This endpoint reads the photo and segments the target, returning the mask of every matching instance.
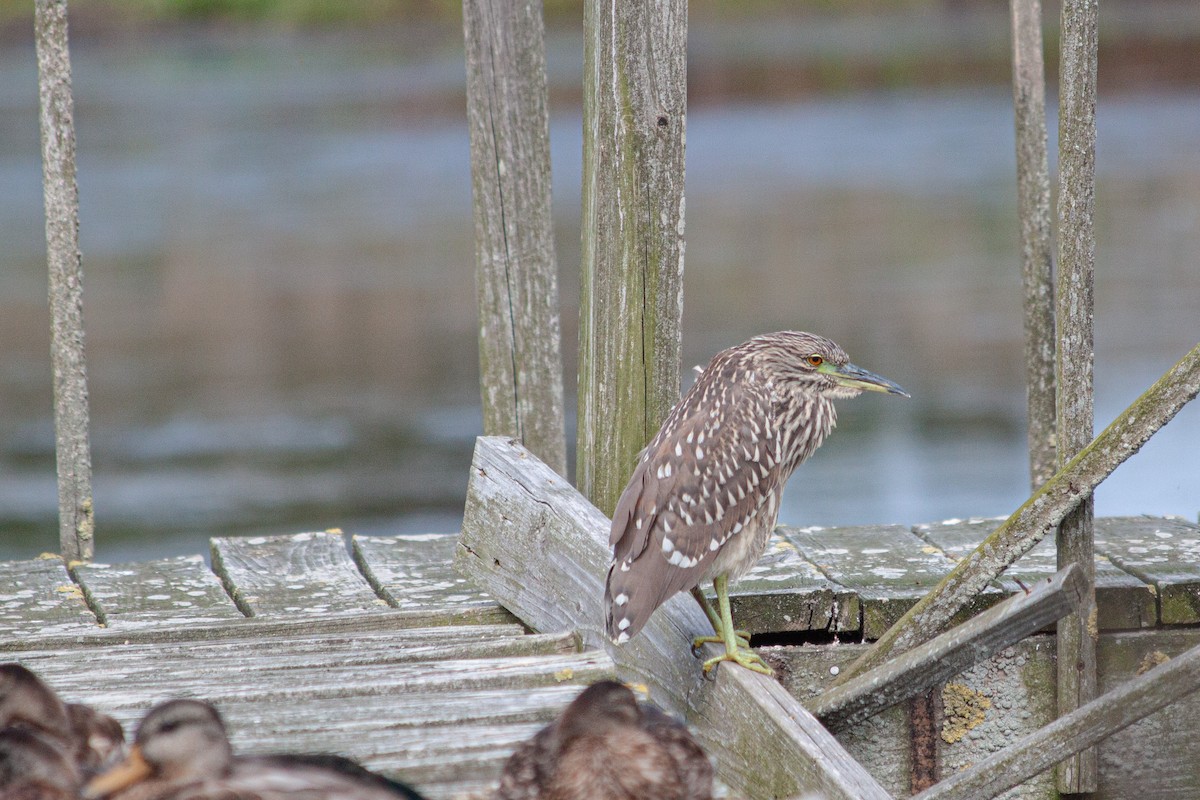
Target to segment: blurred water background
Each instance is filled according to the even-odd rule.
[[[71,22],[99,561],[207,551],[207,536],[331,528],[370,534],[458,529],[473,439],[480,431],[470,185],[461,32],[452,18],[331,27],[219,22],[124,28],[94,16]],[[871,396],[842,403],[840,429],[791,482],[780,520],[790,524],[916,523],[953,517],[1008,515],[1027,495],[1020,293],[1006,4],[911,2],[837,11],[822,3],[778,5],[730,18],[701,5],[690,24],[684,368],[758,332],[793,327],[824,332],[847,348],[855,362],[902,383],[913,400]],[[1200,8],[1190,2],[1114,3],[1103,8],[1097,204],[1096,338],[1097,429],[1103,427],[1200,338]],[[49,338],[32,25],[8,20],[0,64],[0,558],[26,558],[57,547]],[[548,32],[554,184],[568,407],[573,410],[579,253],[581,29],[577,17],[559,9]],[[1200,508],[1200,408],[1189,407],[1097,492],[1097,514],[1180,514],[1194,520]]]

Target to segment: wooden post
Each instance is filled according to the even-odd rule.
[[[1059,253],[1056,292],[1056,318],[1058,326],[1057,379],[1058,464],[1060,468],[1091,441],[1093,433],[1093,284],[1095,251],[1094,214],[1095,126],[1098,0],[1064,0],[1062,7],[1062,35],[1060,75],[1058,230]],[[1057,538],[1059,568],[1074,563],[1084,570],[1088,588],[1080,610],[1058,622],[1058,694],[1060,715],[1066,715],[1095,698],[1096,690],[1096,639],[1093,538],[1093,500],[1089,495],[1060,523]],[[1058,787],[1062,793],[1093,792],[1097,787],[1098,773],[1095,748],[1086,749],[1060,764]]]
[[[70,63],[68,45],[66,0],[35,0],[35,32],[39,77],[40,116],[50,305],[52,317],[52,352],[60,545],[62,557],[69,561],[89,561],[93,556],[94,526],[90,452],[88,395],[82,314],[82,268],[78,237],[79,222]]]
[[[1021,232],[1028,440],[1031,491],[1037,490],[1056,470],[1055,422],[1055,363],[1053,269],[1042,25],[1041,0],[1010,0],[1013,55],[1013,87],[1016,140],[1018,201]]]
[[[666,0],[661,3],[608,3],[590,0],[585,3],[584,129],[577,486],[604,513],[611,514],[639,453],[679,397],[682,298],[684,201],[684,148],[686,125],[686,0]]]
[[[553,233],[544,33],[541,2],[513,3],[502,0],[463,0],[476,252],[481,392],[485,433],[516,436],[560,475],[567,475],[557,267]]]
[[[936,636],[978,594],[1005,569],[1032,548],[1111,472],[1139,449],[1186,404],[1200,394],[1200,344],[1199,343],[1015,511],[972,552],[960,560],[946,576],[879,638],[872,648],[841,673],[838,683],[843,683]]]

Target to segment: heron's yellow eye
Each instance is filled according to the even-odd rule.
[[[809,364],[814,367],[819,367],[824,363],[824,359],[821,355],[817,354],[812,354],[806,359]]]

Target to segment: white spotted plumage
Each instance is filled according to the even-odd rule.
[[[758,560],[774,527],[784,484],[795,468],[818,447],[837,421],[832,398],[855,396],[859,391],[835,385],[835,381],[804,363],[813,352],[836,365],[849,361],[839,346],[822,337],[795,331],[764,335],[717,354],[673,410],[645,450],[614,513],[610,542],[615,551],[606,586],[607,629],[614,640],[625,640],[637,634],[655,608],[671,596],[722,574],[735,581]]]

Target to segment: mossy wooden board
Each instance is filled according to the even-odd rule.
[[[155,625],[195,624],[244,619],[245,615],[239,610],[225,590],[220,580],[209,568],[201,556],[193,555],[145,562],[113,565],[93,564],[75,566],[72,571],[91,607],[96,610],[107,627],[125,629]]]
[[[818,528],[780,528],[781,535],[796,546],[801,554],[831,580],[857,594],[861,602],[863,638],[867,640],[877,639],[953,568],[953,561],[939,550],[923,541],[902,525],[875,526]],[[1003,598],[1003,592],[990,589],[971,603],[956,621],[966,619]]]
[[[1117,565],[1155,587],[1159,603],[1159,623],[1166,625],[1200,623],[1200,526],[1177,517],[1121,517],[1097,519],[1096,523],[1097,549]]]
[[[1154,626],[1157,622],[1157,601],[1154,589],[1144,581],[1117,566],[1099,550],[1126,536],[1127,527],[1098,519],[1097,526],[1095,565],[1095,581],[1099,627],[1103,630],[1133,629]],[[1004,520],[972,518],[967,520],[952,520],[914,526],[915,533],[956,560],[966,556]],[[1048,535],[1005,572],[997,581],[1005,592],[1011,593],[1023,591],[1018,581],[1028,586],[1057,572],[1057,556],[1053,537]]]

